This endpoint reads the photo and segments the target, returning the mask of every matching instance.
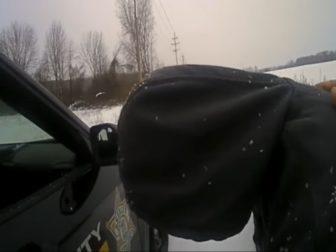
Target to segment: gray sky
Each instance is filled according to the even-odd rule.
[[[336,0],[193,0],[161,0],[177,35],[181,43],[181,48],[188,63],[221,65],[242,68],[255,65],[262,67],[282,64],[297,57],[315,53],[324,50],[336,50],[336,32],[335,23],[336,19],[333,15],[336,9]],[[115,4],[115,0],[0,0],[0,29],[14,20],[28,23],[35,28],[39,36],[40,47],[43,46],[46,31],[53,20],[61,20],[68,34],[78,45],[84,33],[90,30],[102,31],[110,52],[115,48],[121,35]],[[152,0],[156,23],[156,43],[157,53],[161,61],[166,65],[174,64],[175,60],[171,44],[172,32],[161,9],[159,0]]]

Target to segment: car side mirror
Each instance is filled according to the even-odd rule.
[[[107,124],[102,124],[96,125],[90,128],[90,138],[92,149],[96,162],[100,165],[111,165],[117,163],[118,141],[118,136],[117,129],[116,125],[105,123]]]

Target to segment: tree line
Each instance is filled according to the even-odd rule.
[[[258,69],[256,66],[247,68],[246,70],[260,72],[265,72],[278,70],[283,69],[300,66],[312,64],[322,63],[324,62],[335,61],[336,59],[336,51],[322,51],[315,54],[306,56],[300,57],[294,60],[291,60],[287,63],[283,65]]]
[[[0,35],[0,52],[10,59],[23,70],[31,74],[39,81],[44,82],[52,80],[57,82],[61,82],[65,80],[74,80],[85,76],[85,71],[88,70],[90,75],[95,79],[107,72],[108,66],[108,59],[102,32],[90,31],[84,36],[79,49],[75,47],[73,41],[69,39],[61,22],[54,21],[50,26],[46,33],[45,40],[44,49],[40,52],[37,47],[38,40],[36,32],[30,25],[16,22],[14,22],[1,30]]]
[[[152,4],[150,0],[117,0],[118,17],[122,28],[123,35],[116,48],[113,53],[112,57],[108,57],[106,46],[102,32],[94,31],[88,31],[83,37],[78,46],[69,38],[61,22],[57,21],[52,22],[45,35],[44,45],[42,51],[37,48],[38,38],[34,28],[28,24],[23,23],[13,22],[0,31],[0,53],[4,54],[23,70],[29,73],[36,79],[42,83],[50,81],[61,83],[65,81],[80,81],[86,76],[90,76],[94,80],[105,78],[107,74],[115,74],[116,66],[120,63],[117,57],[121,51],[123,61],[128,64],[134,66],[134,69],[141,69],[141,74],[145,74],[151,72],[159,64],[155,53],[154,44],[154,20],[152,12]]]

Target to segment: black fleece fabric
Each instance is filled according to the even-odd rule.
[[[198,241],[225,239],[238,233],[244,228],[252,211],[254,213],[255,227],[254,239],[258,251],[336,251],[336,114],[328,92],[269,74],[252,73],[234,69],[210,66],[185,65],[164,68],[156,72],[130,95],[122,111],[118,125],[119,135],[119,153],[120,173],[131,208],[150,224],[173,235]]]

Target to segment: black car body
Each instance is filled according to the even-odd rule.
[[[143,251],[151,249],[149,226],[130,211],[124,195],[124,190],[120,182],[118,167],[116,163],[116,139],[112,138],[113,143],[103,143],[107,160],[99,159],[99,141],[95,140],[95,134],[101,140],[99,134],[100,126],[92,130],[79,119],[50,93],[9,61],[4,56],[0,55],[0,162],[1,175],[0,251],[120,251],[139,250]],[[103,125],[110,132],[116,137],[114,125]],[[106,155],[109,144],[113,147]]]

